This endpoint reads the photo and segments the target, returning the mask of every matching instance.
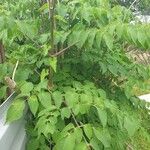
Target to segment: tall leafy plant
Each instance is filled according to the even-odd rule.
[[[142,102],[130,92],[137,81],[141,86],[144,79],[149,79],[149,70],[143,66],[132,62],[126,55],[124,48],[129,44],[139,47],[145,50],[150,48],[149,38],[149,25],[131,24],[132,12],[127,8],[117,5],[108,0],[80,0],[40,1],[42,2],[31,0],[34,5],[34,9],[28,7],[29,0],[25,2],[19,1],[11,1],[12,6],[5,1],[1,6],[2,8],[0,20],[3,20],[3,24],[0,24],[0,36],[6,51],[6,62],[2,65],[1,83],[2,87],[0,90],[5,95],[7,84],[2,80],[7,76],[16,83],[15,91],[18,94],[16,99],[10,107],[7,114],[7,122],[13,122],[23,116],[26,103],[29,108],[27,114],[27,128],[28,138],[27,149],[32,150],[44,149],[65,150],[92,149],[96,150],[107,149],[119,149],[141,148],[138,143],[144,142],[144,148],[149,149],[150,140],[148,123],[149,117],[145,102]],[[10,78],[14,72],[14,63],[19,62],[14,78]],[[21,5],[22,9],[18,10]]]

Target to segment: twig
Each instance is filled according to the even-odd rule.
[[[40,73],[35,69],[34,70],[40,77]]]
[[[4,46],[1,40],[0,42],[0,63],[4,63],[5,59],[5,53]]]
[[[14,70],[13,69],[12,79],[14,82],[15,75],[19,62],[18,60],[17,60]]]
[[[55,22],[54,17],[55,1],[56,0],[48,0],[49,10],[49,15],[50,23],[50,27],[51,41],[51,49],[54,50],[54,32],[55,28],[54,23]]]
[[[137,1],[138,0],[134,0],[131,4],[127,10],[129,11],[132,7]],[[124,17],[123,21],[123,23],[126,18],[127,12]]]
[[[78,127],[80,126],[75,117],[73,112],[71,111],[72,112],[72,116],[75,123]]]
[[[47,0],[47,1],[49,8],[49,18],[50,20],[51,12],[50,14],[51,9],[51,5],[50,2],[51,4],[50,0]]]
[[[49,13],[50,25],[50,33],[51,37],[50,42],[51,48],[48,53],[50,53],[51,49],[52,50],[54,51],[55,49],[54,40],[54,36],[55,24],[54,26],[55,22],[55,17],[54,19],[55,11],[54,13],[55,9],[55,0],[48,0],[49,9]],[[49,68],[49,72],[48,79],[49,79],[48,86],[50,89],[51,85],[53,85],[53,79],[52,81],[53,75],[53,73],[52,68]]]
[[[81,126],[77,121],[75,117],[73,112],[72,111],[71,109],[71,114],[75,123],[77,126],[78,127],[80,128]],[[87,146],[87,148],[89,148],[89,144],[83,134],[83,138]]]
[[[41,48],[41,45],[33,39],[31,38],[26,34],[23,35],[30,40],[39,48]]]
[[[53,57],[57,57],[58,56],[67,50],[71,47],[75,45],[76,43],[73,44],[65,48],[58,52],[54,54],[49,54],[49,56]]]
[[[134,0],[128,9],[129,11],[131,9],[133,5],[138,1],[136,0]]]

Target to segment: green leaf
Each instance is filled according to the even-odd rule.
[[[105,33],[103,37],[107,47],[111,50],[112,50],[113,46],[113,37],[106,32]]]
[[[93,130],[91,126],[91,124],[87,124],[83,126],[85,127],[83,128],[86,135],[89,139],[91,139],[93,134]]]
[[[39,9],[39,11],[44,11],[48,9],[49,7],[48,3],[46,3],[42,5]]]
[[[100,67],[102,72],[102,74],[106,73],[108,68],[107,69],[107,65],[105,63],[99,62]]]
[[[64,121],[64,118],[69,118],[71,116],[71,112],[69,108],[67,107],[63,108],[61,110],[61,117]]]
[[[21,93],[21,94],[26,96],[30,94],[30,93],[33,89],[33,84],[30,82],[26,82],[20,87]]]
[[[56,72],[57,66],[57,57],[51,57],[49,60],[50,65],[55,72]]]
[[[45,78],[49,73],[48,70],[44,69],[43,69],[40,76],[41,82],[43,82]]]
[[[41,127],[43,129],[42,133],[48,138],[49,137],[48,134],[54,134],[55,128],[55,126],[49,123],[48,122],[45,126]]]
[[[24,21],[17,21],[18,30],[22,33],[24,34],[22,35],[24,35],[30,39],[32,39],[36,36],[38,29],[37,31],[37,26],[32,23],[28,23]]]
[[[90,7],[83,7],[81,11],[81,15],[83,19],[85,19],[90,25],[91,16]],[[88,11],[87,12],[87,10],[88,10]]]
[[[49,122],[51,121],[46,120],[46,118],[43,118],[43,117],[39,119],[36,126],[36,129],[38,129],[38,138],[39,136],[40,138],[41,134],[45,134],[43,135],[48,138],[49,134],[53,134],[55,130],[55,125],[53,125]]]
[[[64,131],[66,132],[67,131],[74,129],[74,124],[73,123],[69,123],[68,126],[67,124],[63,130]]]
[[[113,36],[116,28],[116,24],[111,24],[108,26],[108,30],[107,30],[110,35]]]
[[[10,123],[21,118],[23,116],[23,112],[25,107],[25,103],[24,100],[20,99],[16,99],[18,100],[15,100],[9,108],[7,112],[6,122],[9,122]]]
[[[79,112],[82,114],[86,114],[88,111],[90,107],[90,105],[86,104],[80,104],[79,107]]]
[[[80,36],[80,40],[77,44],[78,48],[82,48],[88,38],[89,32],[90,31],[87,31],[83,30],[82,32],[81,30]]]
[[[50,146],[45,144],[40,146],[40,150],[50,150],[49,147]]]
[[[80,142],[82,143],[78,143],[75,147],[75,150],[88,150],[87,146],[84,142]]]
[[[52,105],[51,100],[51,96],[49,92],[47,92],[41,91],[38,95],[39,100],[44,107],[47,108],[51,107]]]
[[[117,72],[118,74],[118,70],[117,66],[113,65],[109,65],[108,68],[111,73],[116,76],[118,75]]]
[[[98,89],[98,92],[101,98],[106,99],[106,92],[102,89]]]
[[[48,50],[52,48],[51,47],[49,44],[49,46],[45,44],[47,42],[49,35],[48,33],[44,33],[46,34],[41,34],[38,40],[39,40],[40,43],[43,44],[43,49],[44,53],[43,51],[44,54],[42,55],[46,56],[48,54]]]
[[[30,109],[34,116],[35,116],[35,115],[37,112],[39,105],[39,103],[37,97],[34,95],[30,97],[28,101],[28,102]]]
[[[116,28],[117,35],[119,39],[121,38],[123,34],[124,26],[123,25],[119,23]]]
[[[74,150],[75,146],[75,138],[76,137],[72,136],[72,134],[70,134],[65,138],[64,145],[62,148],[62,150]]]
[[[90,93],[86,94],[84,94],[84,93],[80,95],[81,104],[82,103],[92,103],[92,101],[93,99],[91,94]]]
[[[132,27],[129,27],[128,29],[129,35],[130,33],[131,38],[135,45],[137,42],[137,33],[136,28]]]
[[[96,137],[94,139],[93,137],[90,141],[90,145],[91,144],[94,150],[102,150],[103,148],[103,146]]]
[[[74,135],[76,142],[76,143],[80,143],[82,140],[83,136],[83,132],[81,128],[77,127],[74,129]]]
[[[110,147],[110,143],[111,139],[109,132],[105,129],[102,130],[93,128],[94,133],[98,140],[101,141],[105,148],[109,148]]]
[[[104,128],[105,126],[106,128],[107,122],[107,114],[106,110],[99,108],[97,108],[98,115],[101,122]]]
[[[132,96],[131,90],[132,92],[132,86],[128,85],[126,85],[125,88],[125,94],[128,99]]]
[[[8,29],[5,29],[1,31],[0,34],[0,40],[2,40],[4,44],[7,40],[8,38]]]
[[[80,110],[80,104],[76,104],[72,109],[74,114],[77,115],[79,114]]]
[[[68,32],[64,32],[62,37],[61,42],[64,43],[65,42],[67,38],[70,33],[70,31]]]
[[[7,72],[7,66],[4,64],[0,64],[0,81],[3,81],[5,76],[6,76]]]
[[[78,103],[79,99],[79,95],[74,91],[67,91],[65,94],[65,100],[67,103],[67,104],[70,108],[74,107],[74,105]]]
[[[36,139],[33,139],[29,140],[29,141],[27,145],[27,150],[37,150],[39,147],[39,141]]]
[[[146,44],[147,38],[145,32],[139,28],[137,33],[138,39],[138,40],[143,47],[145,47],[145,42]]]
[[[57,111],[56,110],[58,109],[53,105],[51,107],[48,107],[46,109],[41,110],[38,114],[38,117],[46,116],[46,115],[48,116],[50,112],[53,112],[54,113],[55,112],[56,113]],[[59,114],[57,113],[57,114]],[[57,115],[55,114],[55,115]],[[52,115],[52,114],[51,114]]]
[[[62,149],[62,148],[64,145],[64,141],[65,139],[61,140],[58,140],[58,143],[57,141],[53,149],[54,150],[58,150]]]
[[[95,30],[90,30],[89,33],[88,40],[88,44],[91,48],[93,46],[94,42],[94,40],[96,36],[97,31]]]
[[[29,75],[31,72],[31,70],[23,67],[22,68],[18,68],[15,75],[15,80],[16,82],[23,81],[27,80]]]
[[[59,108],[61,106],[63,99],[61,92],[57,91],[56,91],[52,93],[52,96],[54,100],[56,107]]]
[[[133,119],[130,117],[125,117],[124,120],[124,126],[127,131],[129,135],[129,136],[133,136],[138,129],[139,128],[139,124],[137,120]]]
[[[58,15],[62,16],[62,18],[63,16],[64,18],[67,13],[67,7],[64,5],[57,5],[57,9]]]
[[[72,45],[72,44],[77,42],[78,43],[80,38],[81,30],[83,29],[78,29],[78,31],[74,30],[72,33],[72,35],[71,33],[68,40],[68,44],[71,45]],[[77,43],[76,45],[78,45]]]
[[[96,43],[99,49],[101,46],[101,44],[103,35],[101,31],[98,31],[96,34]]]
[[[37,85],[34,89],[36,91],[41,92],[42,89],[48,90],[47,89],[48,82],[46,78],[45,80],[44,80]]]
[[[6,95],[6,90],[7,88],[8,87],[4,86],[0,88],[0,99],[3,99]]]

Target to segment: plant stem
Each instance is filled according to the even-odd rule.
[[[136,0],[133,1],[133,2],[128,9],[129,11],[131,9],[133,5],[138,1]]]
[[[52,51],[53,52],[55,52],[54,37],[55,24],[54,26],[55,22],[54,18],[55,12],[55,0],[48,0],[49,10],[50,25],[50,29],[51,41],[50,40],[51,50],[50,48],[49,53]],[[52,86],[53,88],[53,82],[52,78],[53,76],[53,72],[51,68],[49,68],[49,78],[48,76],[49,80],[48,87],[50,90]]]
[[[77,43],[73,43],[73,44],[63,49],[58,52],[57,52],[54,54],[49,54],[49,56],[54,57],[56,57],[60,55],[70,48],[76,44]]]
[[[71,109],[71,114],[74,121],[77,127],[81,128],[81,126],[77,121],[73,112],[72,111]],[[83,134],[83,140],[84,138],[85,144],[86,144],[88,149],[89,149],[89,144]]]
[[[5,54],[4,47],[2,41],[0,41],[0,63],[4,63],[5,59]]]
[[[17,60],[14,70],[13,69],[12,79],[14,82],[15,75],[19,62],[18,60]]]
[[[54,13],[55,9],[55,0],[48,0],[49,8],[49,13],[50,23],[50,27],[51,41],[50,40],[51,45],[51,49],[53,52],[55,48],[54,43],[54,33],[55,27],[54,23],[55,25],[54,15],[55,11]]]
[[[134,0],[130,6],[129,5],[128,12],[132,7],[137,1],[138,0]],[[126,13],[123,20],[123,22],[124,22],[126,18]]]

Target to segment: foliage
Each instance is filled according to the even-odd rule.
[[[107,0],[61,0],[57,2],[54,11],[54,27],[50,20],[52,16],[48,3],[43,1],[41,2],[33,0],[27,1],[23,1],[19,0],[10,2],[3,0],[0,12],[0,38],[5,47],[7,60],[0,68],[1,73],[0,75],[1,83],[0,93],[2,93],[2,99],[6,94],[6,85],[3,77],[12,75],[14,65],[18,59],[19,63],[15,76],[15,82],[17,83],[16,92],[18,92],[16,99],[8,110],[7,121],[10,122],[17,120],[22,116],[25,108],[25,100],[29,109],[27,113],[27,117],[28,121],[27,126],[28,139],[27,150],[50,149],[58,150],[62,149],[67,150],[93,149],[97,150],[106,149],[126,149],[130,147],[137,149],[139,141],[147,146],[141,149],[146,149],[150,142],[148,121],[150,120],[145,102],[141,102],[137,97],[132,94],[132,88],[136,85],[141,86],[144,80],[149,80],[149,69],[141,65],[132,62],[126,55],[124,48],[127,43],[146,50],[150,48],[150,30],[149,25],[144,25],[138,24],[134,25],[129,23],[133,17],[132,12],[128,9],[119,5],[115,5],[114,2]],[[69,48],[60,55],[55,55],[67,47]],[[52,34],[50,31],[54,33],[54,43],[52,43],[53,39]],[[135,138],[140,134],[141,138]]]

